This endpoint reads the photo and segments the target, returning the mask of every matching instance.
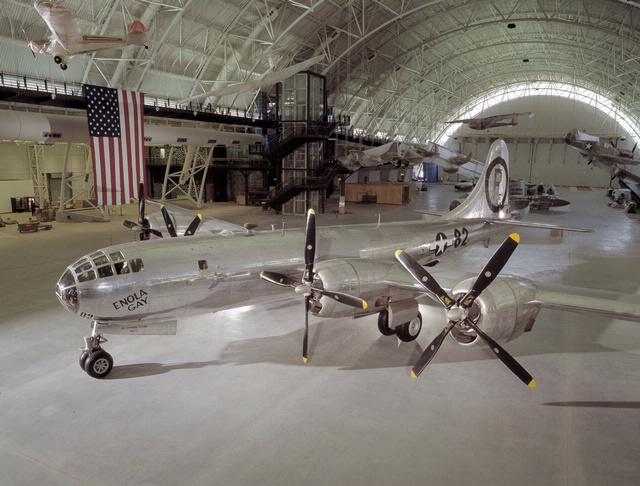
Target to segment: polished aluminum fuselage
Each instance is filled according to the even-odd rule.
[[[278,271],[296,278],[301,278],[303,266],[304,229],[258,233],[248,237],[243,233],[226,236],[212,234],[190,237],[153,240],[113,246],[96,253],[108,255],[119,252],[128,260],[136,258],[143,259],[144,271],[106,277],[77,283],[77,314],[82,317],[103,322],[140,320],[150,317],[180,317],[266,301],[291,290],[269,284],[258,277],[262,270]],[[365,266],[367,261],[382,259],[396,266],[394,254],[400,247],[424,264],[465,249],[474,243],[485,240],[509,227],[488,224],[483,220],[475,220],[431,222],[419,221],[387,224],[321,227],[317,229],[316,263],[338,258],[361,258]],[[74,271],[75,264],[69,267],[70,272]]]

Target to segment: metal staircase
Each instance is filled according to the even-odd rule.
[[[324,190],[331,184],[335,175],[347,170],[336,161],[330,161],[324,163],[314,171],[313,175],[302,175],[289,178],[269,191],[266,201],[267,206],[273,208],[276,212],[280,212],[283,204],[304,191],[311,190]]]

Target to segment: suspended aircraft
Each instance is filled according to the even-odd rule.
[[[278,71],[273,71],[275,64],[270,57],[270,62],[271,66],[266,72],[255,79],[248,81],[229,85],[225,87],[219,88],[200,94],[191,96],[177,101],[177,104],[186,104],[190,102],[208,98],[209,97],[218,97],[233,94],[250,92],[254,92],[265,86],[270,86],[289,78],[297,73],[308,69],[322,60],[325,56],[323,53],[307,60],[293,65]]]
[[[610,176],[611,180],[618,178],[620,185],[625,188],[630,189],[632,197],[636,203],[640,204],[640,177],[628,171],[620,166],[636,166],[640,164],[640,160],[634,160],[633,157],[637,146],[637,142],[629,153],[620,149],[610,142],[605,141],[601,141],[599,137],[580,132],[576,129],[573,129],[565,135],[565,143],[569,145],[580,153],[589,163],[606,171]]]
[[[415,340],[423,327],[417,299],[429,295],[435,304],[445,306],[448,323],[440,340],[427,348],[413,370],[413,376],[419,375],[448,333],[460,344],[474,344],[480,336],[522,381],[531,386],[536,384],[500,346],[530,330],[541,307],[548,307],[640,320],[639,303],[612,302],[615,298],[601,299],[568,298],[566,292],[542,291],[535,283],[520,277],[496,277],[514,249],[519,237],[511,235],[476,279],[466,280],[455,286],[450,280],[438,288],[420,268],[465,250],[517,226],[584,231],[588,230],[512,220],[510,212],[508,186],[508,154],[506,144],[499,139],[492,145],[481,181],[461,205],[435,222],[419,221],[366,225],[316,227],[314,210],[308,210],[306,229],[259,232],[199,232],[189,237],[161,238],[111,246],[84,256],[67,268],[56,285],[56,294],[64,308],[77,317],[90,321],[92,330],[81,351],[80,366],[90,377],[103,378],[113,369],[113,358],[102,346],[106,334],[175,334],[178,318],[271,300],[291,290],[304,297],[305,322],[302,355],[305,362],[308,358],[309,314],[321,317],[355,317],[378,314],[378,331],[407,343]]]
[[[415,165],[427,161],[434,153],[414,148],[402,142],[393,141],[379,146],[364,150],[351,150],[347,156],[343,157],[338,157],[338,162],[350,170],[356,170],[362,167],[372,167],[390,164],[396,167],[405,167],[411,165]]]
[[[35,1],[34,6],[51,31],[51,38],[44,40],[31,40],[28,45],[34,54],[39,53],[53,55],[55,63],[59,64],[62,70],[66,70],[68,60],[75,55],[86,54],[108,49],[120,49],[131,45],[147,47],[145,29],[144,25],[138,20],[133,22],[126,36],[111,36],[89,35],[83,34],[72,12],[60,3]]]
[[[468,125],[470,129],[479,130],[487,130],[491,128],[502,127],[508,127],[518,125],[517,117],[526,115],[532,118],[533,114],[532,112],[525,112],[523,113],[516,113],[497,115],[479,118],[461,119],[449,121],[445,122],[450,124],[457,123],[463,123]]]

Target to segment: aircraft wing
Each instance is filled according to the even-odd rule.
[[[325,55],[321,54],[302,62],[293,65],[278,71],[274,71],[266,75],[260,79],[260,86],[269,86],[275,84],[288,78],[301,71],[307,70],[309,68],[324,59]]]
[[[244,233],[248,230],[242,226],[238,225],[222,220],[207,216],[203,216],[199,231],[205,230],[219,232],[227,230],[227,231],[240,232]],[[160,214],[161,206],[165,206],[167,210],[170,214],[187,216],[190,221],[196,214],[192,211],[170,203],[160,203],[152,200],[146,199],[144,204]]]
[[[631,321],[640,323],[640,304],[638,296],[622,294],[607,291],[572,287],[561,285],[547,285],[537,284],[536,298],[532,303],[539,307],[581,313]]]
[[[611,166],[616,165],[631,165],[635,166],[640,165],[640,161],[624,157],[611,155],[601,154],[595,154],[594,157],[601,163],[605,165]]]
[[[538,229],[546,229],[563,231],[582,232],[593,232],[593,229],[585,228],[580,228],[560,225],[531,222],[524,221],[520,220],[504,220],[492,219],[485,221],[490,224],[503,225],[514,227],[524,227]]]
[[[51,31],[53,36],[57,42],[67,49],[69,45],[82,41],[82,33],[72,12],[62,5],[58,3],[39,2],[35,4],[35,8],[46,23]]]
[[[320,55],[289,67],[282,70],[269,73],[260,78],[245,82],[229,85],[225,87],[215,89],[205,93],[178,100],[177,104],[183,104],[213,96],[217,97],[222,96],[239,93],[256,91],[264,86],[270,86],[286,79],[301,71],[305,70],[322,60],[325,54]]]

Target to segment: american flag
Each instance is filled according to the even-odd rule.
[[[95,186],[96,205],[117,205],[130,203],[132,198],[137,196],[138,184],[144,177],[145,158],[144,147],[144,134],[143,93],[98,86],[84,85],[84,93],[86,102]]]

